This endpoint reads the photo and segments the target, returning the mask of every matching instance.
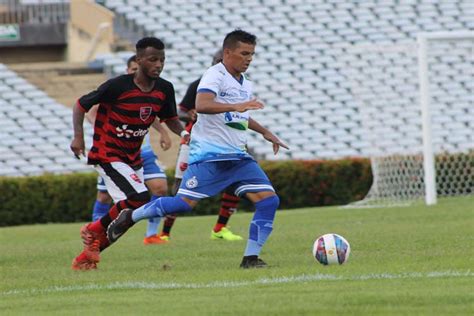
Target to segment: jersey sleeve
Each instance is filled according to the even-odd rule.
[[[185,95],[179,105],[180,109],[186,112],[190,110],[196,109],[195,108],[195,104],[197,92],[197,88],[199,84],[200,80],[195,80],[197,81],[192,82],[188,87]]]
[[[112,80],[108,80],[102,84],[95,90],[83,96],[78,99],[77,104],[86,112],[90,110],[94,105],[102,103],[110,103],[114,100],[112,88]]]
[[[166,98],[164,101],[163,105],[158,113],[158,117],[159,117],[161,122],[178,118],[177,114],[177,110],[175,96],[175,91],[173,86],[170,82],[166,87]]]
[[[215,68],[213,67],[207,70],[201,79],[197,89],[197,93],[213,93],[216,95],[220,94],[219,93],[220,87],[224,74],[219,71]]]

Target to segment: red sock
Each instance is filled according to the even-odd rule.
[[[120,203],[124,201],[121,201],[116,204],[112,206],[109,210],[108,214],[105,215],[100,219],[95,222],[91,223],[88,228],[93,231],[99,233],[105,232],[105,230],[112,221],[117,217],[119,213],[119,209],[122,209],[126,206]]]
[[[226,226],[229,219],[236,209],[239,201],[240,200],[237,196],[224,193],[222,197],[221,203],[221,207],[216,225],[213,227],[214,232],[219,232],[222,228]]]

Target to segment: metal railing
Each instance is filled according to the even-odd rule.
[[[69,20],[70,14],[70,9],[69,0],[0,0],[0,24],[46,24],[65,23]]]

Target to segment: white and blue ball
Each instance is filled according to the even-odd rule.
[[[316,260],[320,263],[324,265],[329,265],[342,264],[348,261],[350,253],[351,248],[349,242],[343,237],[337,234],[331,233],[320,236],[317,238],[313,245],[313,255]]]

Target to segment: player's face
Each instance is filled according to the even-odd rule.
[[[147,47],[143,52],[139,58],[137,55],[137,61],[141,70],[141,72],[151,79],[157,79],[160,75],[163,69],[165,61],[165,54],[164,50],[159,50],[152,47]]]
[[[138,69],[138,63],[133,61],[132,61],[127,69],[127,74],[134,74]]]
[[[226,63],[236,71],[240,73],[244,73],[248,68],[253,58],[255,51],[255,45],[250,44],[246,43],[238,42],[237,48],[231,49],[226,49],[225,56],[226,54]]]

